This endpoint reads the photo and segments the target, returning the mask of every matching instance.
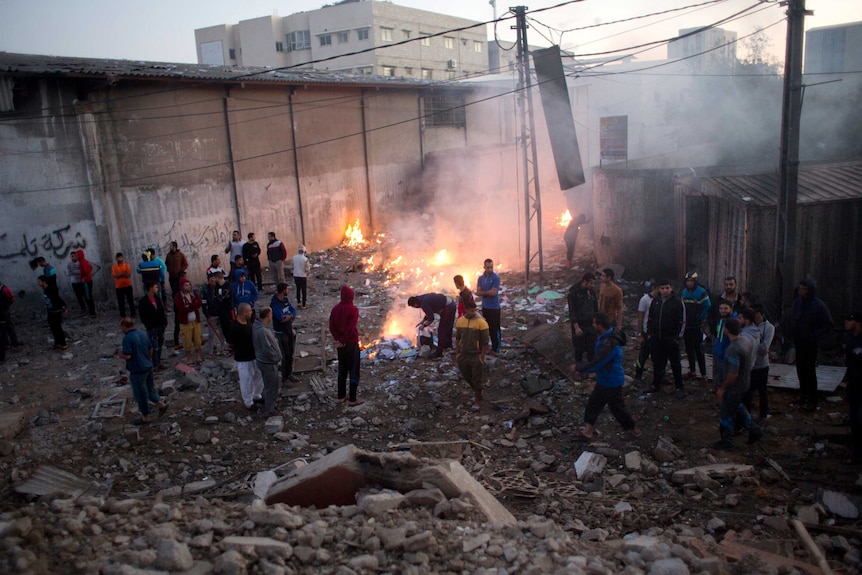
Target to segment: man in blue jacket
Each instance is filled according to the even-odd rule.
[[[624,436],[629,439],[639,437],[642,433],[625,405],[622,392],[625,377],[622,365],[624,347],[626,343],[625,332],[613,328],[609,319],[604,313],[599,312],[594,315],[593,326],[598,336],[593,361],[572,366],[571,370],[581,375],[596,373],[596,384],[588,400],[584,416],[585,426],[577,431],[574,440],[592,440],[595,434],[595,426],[598,416],[607,404],[615,419],[620,423],[624,430]]]
[[[703,383],[707,382],[705,355],[703,345],[703,323],[710,311],[711,303],[707,290],[698,284],[698,275],[695,271],[685,275],[685,287],[681,292],[681,298],[685,307],[686,317],[686,325],[683,338],[689,366],[688,378],[693,379],[697,376],[695,370],[697,363]]]

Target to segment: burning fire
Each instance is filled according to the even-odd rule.
[[[364,240],[360,225],[359,218],[354,223],[349,225],[345,233],[343,245],[354,247],[364,244]]]
[[[434,256],[432,260],[432,264],[438,266],[442,266],[451,264],[451,258],[448,253],[446,249],[442,249]]]
[[[568,209],[558,218],[558,225],[562,227],[568,227],[569,224],[573,219]]]

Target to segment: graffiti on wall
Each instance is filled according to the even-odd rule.
[[[180,250],[184,252],[189,257],[196,257],[200,254],[205,258],[208,265],[210,253],[222,253],[235,226],[234,220],[226,218],[206,223],[196,223],[179,220],[174,220],[165,232],[152,231],[132,239],[133,248],[137,254],[148,248],[154,249],[158,255],[165,255],[169,250],[170,241],[176,241]]]
[[[6,233],[0,234],[0,259],[25,258],[31,258],[39,256],[61,260],[67,257],[72,250],[83,249],[87,248],[87,243],[80,231],[73,232],[70,224],[63,227],[55,229],[40,235],[23,233],[20,238],[7,237]]]

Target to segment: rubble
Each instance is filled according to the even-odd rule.
[[[363,364],[359,392],[367,403],[351,409],[335,402],[334,348],[324,333],[329,310],[343,281],[356,286],[363,342],[378,339],[388,303],[404,296],[362,265],[350,273],[341,261],[354,252],[336,249],[318,254],[324,263],[310,280],[309,308],[300,312],[298,350],[315,370],[280,390],[277,420],[246,412],[239,399],[235,364],[230,358],[209,358],[198,369],[182,367],[183,353],[167,351],[169,370],[156,373],[156,385],[170,399],[171,409],[151,426],[130,425],[136,407],[119,363],[106,350],[75,346],[75,370],[47,351],[10,356],[0,394],[7,410],[24,414],[16,437],[0,447],[0,466],[10,486],[0,513],[0,570],[24,573],[63,572],[144,573],[170,570],[191,573],[423,573],[427,572],[644,574],[656,572],[722,573],[777,569],[766,564],[751,569],[750,557],[808,559],[801,541],[789,534],[790,517],[801,517],[809,530],[846,528],[848,532],[821,532],[815,540],[827,561],[858,573],[860,537],[853,521],[809,488],[825,469],[833,469],[830,491],[853,498],[855,475],[835,465],[843,453],[840,441],[800,432],[801,416],[779,392],[769,398],[775,413],[759,446],[720,454],[706,448],[715,438],[713,393],[691,382],[685,401],[627,390],[627,403],[644,430],[642,439],[628,440],[607,411],[598,419],[598,434],[586,453],[569,439],[581,424],[590,382],[570,382],[565,373],[571,360],[564,300],[542,292],[562,293],[576,271],[551,277],[555,285],[528,293],[515,277],[503,278],[507,300],[502,351],[490,368],[481,412],[469,411],[471,395],[451,357],[437,359],[369,357]],[[82,481],[70,492],[12,493],[35,477],[46,460]],[[104,326],[101,320],[71,319],[75,333],[88,342]],[[628,319],[639,296],[636,283],[624,281]],[[393,337],[383,344],[402,353],[410,339]],[[57,422],[37,427],[32,422],[41,409]],[[332,466],[347,445],[355,460]],[[45,378],[39,387],[24,384],[31,373]],[[576,462],[585,456],[591,472],[578,474]],[[59,389],[62,402],[44,398],[49,389]],[[530,398],[520,382],[540,384]],[[633,341],[626,350],[627,364],[637,355]],[[816,421],[832,427],[828,414],[815,414]],[[277,493],[294,498],[280,503],[269,499]],[[107,417],[90,417],[96,404]],[[92,481],[106,488],[83,492]],[[782,569],[805,570],[788,562]]]

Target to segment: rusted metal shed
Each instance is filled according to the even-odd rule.
[[[597,257],[601,261],[615,261],[625,266],[632,278],[647,278],[667,274],[679,280],[688,271],[698,271],[703,283],[712,292],[720,291],[724,276],[736,276],[743,291],[749,291],[766,304],[774,303],[774,263],[776,206],[778,195],[777,166],[737,166],[671,170],[594,170],[594,214]],[[820,294],[837,319],[862,306],[862,159],[847,162],[804,164],[800,167],[797,220],[797,252],[795,268],[798,278],[809,277],[817,282]]]

